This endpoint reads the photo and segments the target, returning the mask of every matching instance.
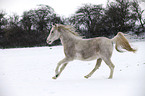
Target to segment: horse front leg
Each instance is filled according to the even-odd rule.
[[[53,77],[51,78],[56,79],[57,79],[58,75],[59,77],[61,73],[64,69],[68,63],[66,63],[61,66],[63,67],[61,67],[59,72],[56,72],[56,75]]]
[[[94,69],[87,75],[83,77],[87,78],[91,77],[94,72],[100,67],[102,60],[100,57],[98,60],[97,58],[97,62]]]
[[[59,75],[60,76],[61,73],[64,69],[70,60],[68,60],[67,58],[65,58],[58,63],[56,69],[55,69],[55,76],[54,77],[52,77],[52,79],[57,79]],[[60,68],[61,65],[63,66]],[[60,70],[59,69],[60,69]]]

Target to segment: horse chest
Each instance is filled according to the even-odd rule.
[[[75,56],[75,52],[76,54],[75,49],[75,48],[73,44],[65,47],[64,48],[64,52],[66,56],[66,57],[70,58],[74,58]]]

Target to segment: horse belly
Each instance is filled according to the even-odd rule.
[[[94,60],[99,58],[99,54],[98,53],[88,54],[87,55],[80,53],[76,53],[76,58],[77,60],[88,61]]]
[[[76,52],[76,59],[83,60],[84,61],[88,61],[93,60],[101,57],[99,57],[100,50],[100,46],[99,48],[100,44],[96,42],[99,40],[94,39],[90,39],[88,40],[84,40],[83,42],[79,42],[77,46],[75,46]]]

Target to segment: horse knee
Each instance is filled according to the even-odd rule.
[[[114,63],[113,65],[112,63],[111,66],[114,70],[115,66]]]

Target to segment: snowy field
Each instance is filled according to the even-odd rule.
[[[114,75],[114,79],[107,79],[110,71],[107,65],[103,61],[101,67],[88,79],[83,78],[94,68],[96,61],[86,61],[88,62],[81,61],[74,61],[68,64],[66,68],[57,80],[53,80],[52,78],[54,75],[54,71],[57,64],[64,56],[63,51],[63,46],[51,47],[43,47],[27,48],[5,49],[0,49],[0,96],[145,96],[145,42],[135,42],[130,44],[139,50],[134,54],[129,52],[122,53],[118,53],[115,49],[112,57],[112,61],[115,66]]]

